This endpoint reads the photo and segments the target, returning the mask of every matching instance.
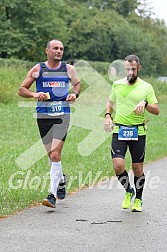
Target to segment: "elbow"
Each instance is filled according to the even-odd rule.
[[[22,96],[21,88],[19,88],[18,92],[18,96]]]
[[[155,115],[159,115],[160,111],[161,110],[157,109],[156,108]]]
[[[160,111],[158,104],[154,104],[153,106],[152,104],[152,108],[153,110],[152,111],[154,115],[159,115]]]

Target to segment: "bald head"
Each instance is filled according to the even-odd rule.
[[[57,39],[52,39],[54,40],[49,41],[47,44],[46,48],[49,48],[51,45],[52,44],[56,42],[58,42],[62,44],[63,47],[63,44],[61,40]]]
[[[47,46],[45,50],[47,57],[49,61],[56,62],[61,60],[64,52],[64,48],[63,44],[60,40],[56,39],[54,39],[50,41],[47,44]]]

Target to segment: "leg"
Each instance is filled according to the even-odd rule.
[[[61,154],[64,143],[63,141],[57,139],[53,139],[51,150],[49,155],[52,163],[50,173],[50,179],[51,183],[50,188],[50,193],[54,195],[55,199],[57,196],[57,195],[59,184],[64,178],[62,170],[61,158]],[[64,192],[64,196],[65,198],[65,194]]]
[[[53,139],[52,147],[50,144],[46,145],[45,146],[46,150],[47,150],[51,166],[50,174],[51,184],[51,188],[50,190],[53,195],[54,193],[54,196],[61,200],[65,198],[66,194],[65,186],[68,180],[68,177],[64,174],[63,174],[61,162],[61,154],[64,143],[65,142],[57,139]],[[55,173],[59,173],[57,174],[56,175],[57,178],[58,174],[62,176],[59,177],[61,177],[59,182],[58,187],[55,185],[54,176]],[[55,189],[57,188],[57,190]]]
[[[52,162],[59,162],[61,159],[61,154],[64,143],[65,142],[58,139],[53,139],[52,143],[46,144],[44,144],[46,150],[50,161],[50,164],[52,164]]]
[[[51,166],[50,173],[50,193],[46,199],[42,202],[43,205],[51,207],[55,207],[56,199],[58,192],[63,191],[63,196],[61,192],[61,199],[65,198],[65,184],[64,177],[62,171],[61,158],[61,154],[66,136],[67,132],[68,124],[66,124],[70,121],[66,119],[64,121],[63,117],[61,118],[54,118],[43,120],[45,121],[38,120],[38,124],[40,132],[42,139],[43,142],[49,157]],[[59,190],[59,186],[60,182],[64,184],[64,188],[60,190]]]
[[[129,177],[129,176],[126,170],[125,169],[125,164],[124,159],[127,149],[127,141],[122,141],[118,140],[118,138],[117,134],[113,134],[112,143],[112,147],[111,152],[112,156],[112,160],[115,173],[119,181],[122,185],[126,191],[125,197],[122,203],[123,210],[124,209],[126,209],[130,208],[131,204],[132,197],[134,196],[134,189],[130,186]]]
[[[145,176],[143,172],[143,163],[134,163],[133,162],[132,167],[134,174],[134,183],[136,191],[136,198],[142,200],[142,196],[145,180]]]
[[[131,154],[132,160],[132,167],[134,174],[134,182],[136,190],[136,198],[141,199],[142,199],[143,188],[144,186],[145,180],[145,176],[143,172],[143,165],[145,154],[145,147],[146,137],[144,134],[143,136],[139,136],[138,141],[133,141],[130,143],[129,144],[129,149]]]
[[[132,163],[132,169],[134,173],[134,176],[139,177],[143,175],[143,162],[141,163]]]
[[[45,206],[51,207],[55,207],[56,201],[56,197],[58,197],[60,199],[64,199],[66,194],[65,188],[65,184],[67,181],[65,183],[62,170],[61,159],[61,154],[64,143],[64,141],[57,139],[53,139],[52,144],[49,144],[45,145],[46,150],[47,150],[50,160],[51,164],[50,175],[50,194],[43,200],[42,204]],[[61,188],[59,188],[60,186],[61,184]],[[62,182],[63,180],[63,184]]]
[[[51,148],[48,154],[49,154],[49,159],[50,157],[51,162],[57,162],[61,161],[61,155],[64,143],[64,141],[57,139],[53,139],[51,146]]]
[[[56,161],[60,161],[61,157],[61,153],[62,149],[66,136],[69,124],[69,115],[65,115],[61,117],[63,118],[51,118],[53,117],[45,118],[38,118],[37,121],[38,126],[41,138],[46,150],[48,155],[50,159],[56,162]]]
[[[139,136],[139,138],[137,142],[131,142],[133,143],[129,145],[129,149],[132,157],[132,167],[134,174],[134,183],[136,191],[136,197],[134,203],[134,204],[132,207],[132,211],[137,212],[141,212],[142,210],[142,197],[145,180],[145,176],[143,172],[143,165],[145,154],[145,145],[146,137],[144,136]]]
[[[61,155],[64,144],[66,138],[67,132],[69,126],[70,118],[69,114],[62,116],[62,122],[63,123],[54,125],[53,132],[53,139],[51,149],[49,153],[50,159],[52,163],[51,172],[51,185],[53,189],[51,189],[51,193],[54,189],[54,196],[61,200],[65,198],[66,194],[66,190],[65,186],[68,180],[68,177],[62,172]],[[55,181],[55,179],[54,174],[56,171],[59,175]],[[60,183],[56,184],[56,181],[58,182]],[[53,171],[53,176],[52,174]],[[52,184],[53,181],[53,186]]]
[[[125,170],[125,162],[123,158],[113,158],[112,161],[114,170],[116,175],[118,176],[124,172]]]
[[[69,114],[68,114],[61,117],[62,121],[61,123],[54,125],[53,130],[53,138],[51,148],[49,152],[49,156],[52,163],[51,170],[51,174],[53,173],[53,175],[51,175],[51,184],[52,186],[52,179],[53,181],[53,185],[51,191],[55,190],[54,191],[54,192],[55,193],[51,192],[60,199],[64,199],[66,194],[65,185],[66,184],[68,179],[66,175],[64,175],[62,171],[61,156],[62,151],[67,134],[67,131],[69,126],[70,118]],[[54,180],[54,174],[57,173],[57,182],[59,181],[58,185],[56,187],[56,183]],[[55,189],[53,187],[54,185]]]
[[[126,141],[122,141],[118,140],[118,134],[113,134],[112,143],[111,153],[112,157],[113,167],[116,175],[119,181],[123,186],[127,192],[131,192],[131,189],[129,181],[129,177],[127,172],[125,169],[125,164],[124,159],[127,149],[127,143]]]
[[[115,173],[119,181],[122,185],[125,188],[126,192],[131,192],[132,188],[131,188],[129,180],[129,176],[126,170],[125,169],[124,159],[120,158],[113,158],[112,160]]]

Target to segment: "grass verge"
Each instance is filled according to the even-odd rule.
[[[43,148],[42,144],[39,140],[39,135],[36,123],[36,119],[32,117],[35,108],[20,108],[15,104],[1,104],[0,109],[1,118],[0,127],[1,134],[0,145],[0,150],[1,154],[0,159],[1,168],[0,187],[0,195],[1,199],[0,212],[0,217],[11,214],[31,205],[36,205],[37,202],[41,202],[48,192],[49,186],[49,169],[48,159],[46,155],[40,158],[36,163],[25,169],[17,164],[17,158],[25,151],[31,147],[34,143],[38,142],[37,146]],[[88,135],[89,131],[78,127],[73,126],[69,131],[63,151],[62,157],[63,169],[70,179],[68,186],[68,191],[69,193],[83,186],[87,186],[105,176],[113,176],[114,174],[111,162],[110,154],[111,134],[109,134],[107,140],[103,143],[89,156],[83,156],[78,153],[78,144]],[[160,104],[161,114],[158,116],[147,114],[147,118],[151,120],[148,124],[147,141],[147,145],[145,163],[153,161],[166,156],[167,145],[166,136],[166,127],[167,123],[166,104]],[[32,151],[25,159],[24,162],[28,164],[29,160],[33,160],[35,156],[35,152],[39,152],[37,147],[33,153]],[[131,169],[129,152],[126,158],[126,168]]]

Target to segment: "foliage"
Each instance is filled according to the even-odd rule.
[[[0,94],[0,98],[1,104],[9,104],[18,103],[22,98],[18,96],[17,92],[20,85],[26,75],[28,70],[34,65],[32,62],[26,61],[22,61],[14,59],[0,59],[0,90],[1,90]],[[145,71],[141,70],[140,75],[141,78],[150,83],[151,83],[155,91],[158,98],[159,102],[163,103],[167,103],[167,83],[161,82],[152,77],[146,78],[144,78],[144,72]],[[112,82],[108,73],[110,62],[89,61],[90,65],[99,73],[111,84],[112,84]],[[87,84],[82,80],[81,79],[82,89],[82,93],[87,88]],[[35,85],[32,86],[33,90],[35,89]]]
[[[146,0],[122,0],[118,1],[114,0],[52,0],[45,1],[31,0],[15,0],[11,1],[7,0],[0,1],[0,57],[5,58],[16,58],[36,62],[44,60],[45,56],[44,50],[47,42],[54,38],[60,38],[63,42],[65,46],[65,51],[64,60],[86,59],[87,60],[111,62],[117,59],[122,59],[128,54],[135,53],[139,55],[144,66],[144,75],[166,75],[167,59],[167,28],[164,23],[157,19],[154,20],[150,18],[151,10],[149,6],[146,6]]]

